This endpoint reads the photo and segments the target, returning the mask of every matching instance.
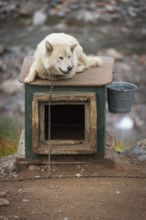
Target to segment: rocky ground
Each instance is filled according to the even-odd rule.
[[[7,158],[0,158],[0,219],[4,220],[25,219],[36,219],[68,220],[81,219],[85,220],[112,219],[128,220],[131,219],[135,220],[139,219],[144,220],[146,216],[145,206],[146,198],[146,163],[145,159],[146,155],[146,140],[138,143],[132,148],[127,150],[120,155],[114,152],[110,141],[108,138],[106,146],[106,154],[104,164],[103,162],[93,163],[89,162],[72,164],[51,164],[51,171],[48,178],[48,166],[29,165],[27,169],[16,173],[15,168],[15,156],[10,156]]]
[[[15,155],[0,159],[0,219],[4,220],[25,219],[47,219],[58,220],[81,219],[85,220],[108,219],[123,219],[127,220],[131,219],[135,220],[139,219],[144,220],[146,215],[145,207],[146,197],[146,163],[145,159],[146,155],[146,140],[138,143],[132,148],[127,150],[120,155],[114,152],[110,141],[108,139],[106,147],[106,154],[104,162],[92,163],[89,161],[85,163],[55,164],[51,164],[51,171],[48,177],[48,165],[29,165],[27,169],[20,172],[15,173]]]
[[[145,20],[146,16],[146,8],[144,0],[135,1],[137,0],[108,0],[90,1],[84,0],[78,1],[80,0],[71,0],[67,1],[63,0],[50,0],[52,1],[42,0],[43,1],[36,0],[32,1],[28,0],[23,1],[11,0],[12,1],[4,0],[6,1],[0,0],[0,19],[6,19],[19,18],[20,16],[27,17],[33,17],[32,21],[35,25],[46,22],[50,19],[50,16],[54,17],[58,17],[61,19],[74,20],[74,19],[87,22],[92,22],[96,24],[99,22],[110,22],[119,21],[126,22],[128,26],[133,26],[133,23],[141,24]],[[39,14],[41,16],[37,19]]]
[[[131,219],[134,220],[140,219],[141,220],[145,220],[146,212],[145,208],[146,196],[146,179],[121,179],[105,178],[87,178],[89,179],[81,178],[68,178],[66,179],[59,179],[37,180],[13,182],[5,182],[1,183],[0,202],[0,219],[5,220],[25,219],[38,220],[40,219],[45,220],[47,219],[52,220],[102,220],[112,219],[127,220]]]

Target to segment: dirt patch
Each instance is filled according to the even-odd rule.
[[[51,178],[53,179],[24,181],[5,182],[1,182],[1,190],[6,191],[7,193],[5,198],[9,201],[10,205],[6,207],[0,207],[1,219],[41,219],[58,220],[65,219],[63,220],[77,219],[88,220],[105,219],[135,220],[139,219],[144,220],[146,216],[146,211],[145,207],[146,199],[146,179],[111,178]]]
[[[104,161],[88,161],[85,163],[61,163],[51,165],[51,176],[48,178],[48,169],[47,165],[38,165],[32,164],[25,170],[19,173],[11,172],[2,177],[0,184],[0,202],[5,204],[0,207],[0,219],[15,219],[54,220],[73,220],[77,219],[84,220],[97,220],[95,219],[105,220],[109,219],[114,220],[138,220],[136,219],[145,220],[146,216],[146,211],[145,207],[146,199],[146,163],[138,161],[136,157],[122,157],[116,153],[110,148],[106,148],[106,157]],[[1,159],[1,169],[6,162],[7,161]],[[12,157],[7,165],[11,166]]]

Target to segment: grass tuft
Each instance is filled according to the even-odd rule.
[[[22,124],[21,122],[15,119],[9,118],[2,118],[0,122],[0,157],[3,157],[14,154],[17,152],[18,144],[20,136]]]
[[[116,143],[115,150],[117,153],[122,153],[125,149],[125,148],[122,144],[118,143],[117,145]]]

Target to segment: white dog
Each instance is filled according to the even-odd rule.
[[[76,73],[82,72],[83,70],[92,67],[102,66],[102,61],[100,57],[92,57],[88,56],[84,53],[82,48],[77,40],[73,37],[69,35],[62,33],[54,33],[49,35],[43,40],[39,43],[35,52],[34,59],[34,61],[30,69],[30,71],[28,75],[25,79],[25,83],[30,83],[34,81],[37,76],[43,79],[50,79],[54,80],[65,79],[73,77]]]

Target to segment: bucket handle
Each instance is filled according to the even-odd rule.
[[[113,77],[117,80],[115,81],[121,82],[121,81],[117,76],[113,70]],[[124,91],[124,88],[121,88],[121,91],[119,92],[124,93],[125,89]]]
[[[113,70],[113,76],[116,80],[117,81],[121,82],[119,81],[121,81],[117,76]]]

